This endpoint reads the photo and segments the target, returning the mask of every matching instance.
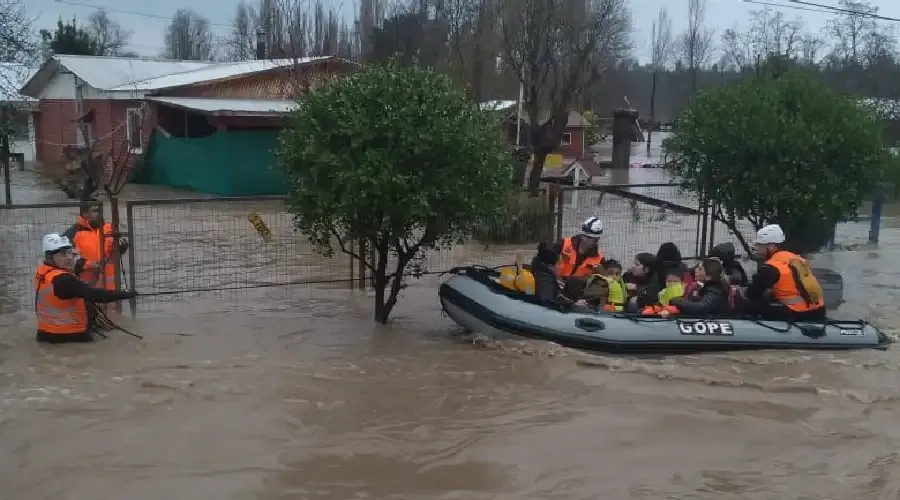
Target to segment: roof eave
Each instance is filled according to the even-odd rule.
[[[22,87],[19,91],[21,95],[34,98],[38,98],[40,93],[53,77],[59,69],[61,65],[58,59],[51,57],[44,62],[41,66]]]

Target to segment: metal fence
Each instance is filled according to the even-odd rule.
[[[242,198],[192,198],[127,201],[120,232],[131,238],[131,248],[122,262],[123,283],[157,299],[141,299],[140,308],[152,308],[192,294],[231,293],[300,285],[329,283],[335,286],[366,286],[369,273],[347,255],[338,251],[331,257],[322,257],[294,227],[291,214],[287,210],[282,196]],[[437,272],[465,264],[499,265],[512,262],[518,252],[530,259],[538,242],[577,233],[585,217],[599,214],[605,221],[603,252],[627,265],[637,252],[654,252],[662,242],[675,242],[687,258],[702,252],[700,242],[704,227],[698,200],[675,184],[629,184],[555,189],[516,212],[503,224],[484,227],[469,239],[446,250],[426,252],[416,264],[419,271]],[[66,202],[0,207],[0,313],[30,308],[33,294],[32,275],[40,259],[40,239],[46,233],[63,231],[74,223],[80,203]],[[875,203],[872,217],[864,216],[859,221],[840,224],[836,230],[835,246],[847,247],[878,240],[880,208]],[[705,225],[707,241],[738,241],[722,223]],[[256,213],[272,233],[269,241],[262,237],[248,218]],[[750,237],[754,229],[746,223],[738,225],[743,235]]]

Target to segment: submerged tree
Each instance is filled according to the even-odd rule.
[[[870,194],[883,175],[887,154],[882,143],[881,126],[872,114],[857,103],[832,91],[805,70],[793,68],[783,58],[772,58],[760,75],[738,84],[700,94],[676,123],[674,134],[664,143],[670,158],[668,167],[685,181],[694,192],[705,194],[717,211],[716,216],[740,238],[734,220],[746,219],[757,229],[768,223],[780,223],[785,230],[790,248],[800,252],[816,251],[827,242],[834,224],[855,216],[864,197]],[[745,249],[749,251],[749,245],[742,239]]]
[[[375,293],[375,321],[386,323],[400,293],[408,265],[425,250],[448,246],[471,233],[482,221],[500,216],[509,199],[511,171],[509,157],[497,123],[466,100],[464,93],[454,88],[448,77],[416,68],[402,69],[395,66],[373,66],[304,96],[280,140],[279,163],[289,179],[288,203],[297,227],[326,257],[331,255],[335,244],[344,252],[361,261],[373,273]],[[352,246],[353,241],[363,242],[374,254],[374,264]]]

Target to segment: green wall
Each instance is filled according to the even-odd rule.
[[[278,130],[261,130],[263,131],[218,132],[202,138],[191,139],[166,137],[157,131],[153,132],[143,165],[136,169],[133,181],[139,183],[167,186],[223,196],[241,196],[286,194],[286,183],[284,177],[275,165],[275,151],[277,147]]]

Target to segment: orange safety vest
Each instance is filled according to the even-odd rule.
[[[35,291],[35,311],[37,318],[37,330],[49,334],[60,334],[65,335],[85,333],[88,329],[88,317],[87,306],[84,300],[80,298],[62,300],[55,295],[52,283],[53,279],[58,276],[71,273],[42,263],[36,271],[34,283]]]
[[[111,223],[105,223],[102,229],[95,229],[80,215],[77,220],[72,242],[81,257],[96,265],[105,262],[102,275],[94,270],[85,270],[78,276],[83,282],[96,287],[102,287],[108,290],[115,290],[115,266],[113,254],[116,246]],[[100,245],[101,239],[105,239],[102,251]]]
[[[576,270],[575,266],[578,255],[571,238],[564,238],[558,268],[559,275],[564,278],[571,277],[588,277],[596,273],[595,268],[599,268],[603,260],[603,254],[599,251],[594,255],[586,256]]]
[[[670,305],[666,306],[660,305],[652,305],[644,307],[642,311],[642,315],[654,316],[659,315],[663,310],[667,311],[671,314],[679,314],[680,310],[675,306]]]
[[[772,290],[773,298],[793,311],[802,312],[820,309],[824,306],[824,299],[821,287],[809,268],[807,261],[798,255],[784,250],[776,251],[765,263],[778,270],[779,278]]]

